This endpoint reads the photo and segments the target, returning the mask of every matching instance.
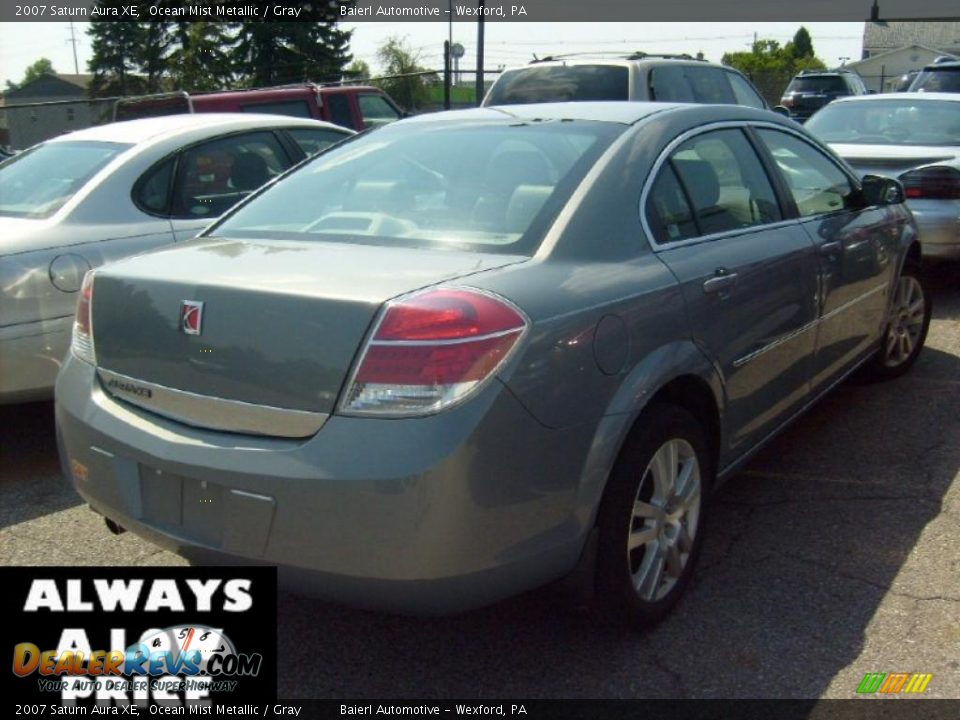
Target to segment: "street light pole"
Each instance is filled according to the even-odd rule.
[[[485,0],[478,0],[479,11],[478,18],[478,41],[476,67],[475,94],[476,104],[479,106],[482,101],[485,86],[484,65],[484,14]]]

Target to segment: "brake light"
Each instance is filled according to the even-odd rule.
[[[341,405],[342,413],[357,415],[400,416],[431,414],[464,400],[477,391],[486,380],[492,377],[516,345],[527,326],[527,319],[515,308],[503,299],[473,290],[437,289],[411,296],[388,304],[376,330],[363,353]]]
[[[960,171],[948,166],[930,166],[907,172],[899,177],[903,185],[906,199],[960,199]]]
[[[72,337],[71,349],[74,355],[80,359],[91,364],[96,364],[96,360],[92,329],[91,312],[94,278],[94,271],[88,271],[84,276],[77,305]]]

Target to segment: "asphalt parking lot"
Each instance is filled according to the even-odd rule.
[[[916,367],[905,377],[883,385],[844,384],[762,452],[715,496],[703,556],[695,581],[676,613],[653,631],[633,635],[598,627],[587,614],[570,608],[554,589],[545,589],[458,617],[422,619],[377,615],[283,594],[279,604],[280,696],[288,698],[610,698],[745,697],[850,698],[866,672],[932,672],[925,696],[960,699],[960,286],[960,266],[932,267],[930,283],[935,305],[927,346]],[[116,538],[80,501],[59,473],[50,403],[0,407],[0,562],[7,565],[170,565],[184,562],[128,534]]]

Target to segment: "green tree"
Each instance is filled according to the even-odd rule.
[[[791,56],[798,59],[805,58],[814,58],[815,56],[811,36],[805,27],[801,26],[795,34],[792,41],[786,45],[786,50]]]
[[[88,63],[88,69],[94,76],[90,86],[90,94],[94,97],[102,97],[143,93],[146,85],[142,77],[137,75],[138,64],[145,39],[144,23],[136,22],[127,22],[109,19],[95,19],[90,22],[88,32],[91,42],[92,57]],[[120,8],[124,6],[122,0],[100,0],[97,6]]]
[[[296,82],[338,80],[352,57],[349,52],[350,31],[339,29],[336,25],[340,6],[354,2],[324,3],[288,0],[285,6],[300,8],[300,22],[251,22],[240,24],[232,54],[235,72],[247,86],[265,86]]]
[[[368,63],[361,59],[354,59],[343,71],[344,78],[348,80],[368,80],[372,76],[370,68]]]
[[[391,96],[404,110],[413,111],[430,103],[430,93],[427,85],[429,76],[421,74],[427,70],[420,64],[420,53],[410,48],[405,39],[392,35],[377,51],[377,58],[382,70],[383,79],[374,83]]]
[[[230,51],[233,40],[230,23],[197,21],[196,22],[175,22],[173,50],[170,55],[169,66],[171,88],[176,90],[197,91],[224,89],[231,87],[233,83],[232,61]]]
[[[754,43],[749,52],[724,53],[721,62],[739,70],[749,77],[756,87],[771,105],[778,104],[783,91],[795,74],[804,69],[822,69],[827,66],[815,56],[810,38],[804,27],[794,36],[794,40],[783,47],[775,40],[759,40]]]
[[[14,83],[10,81],[6,81],[6,91],[15,90],[23,86],[44,75],[52,75],[56,74],[51,61],[44,57],[37,60],[26,68],[23,78],[19,83]]]

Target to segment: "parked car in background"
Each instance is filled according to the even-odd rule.
[[[113,117],[116,121],[156,116],[187,113],[232,112],[263,113],[318,119],[358,131],[383,125],[399,119],[405,114],[386,93],[375,87],[355,85],[341,85],[331,86],[305,83],[298,85],[230,91],[216,91],[196,93],[178,92],[120,99],[115,104]]]
[[[191,237],[243,197],[312,153],[353,134],[350,130],[318,121],[263,115],[184,115],[123,122],[71,132],[33,147],[0,164],[0,404],[51,397],[55,378],[68,347],[74,311],[84,272],[104,262]]]
[[[483,101],[483,106],[550,102],[615,100],[737,104],[759,108],[768,108],[762,96],[745,76],[733,68],[696,59],[688,55],[658,55],[639,52],[628,55],[593,55],[589,53],[551,56],[535,61],[524,67],[505,70],[492,85]]]
[[[57,381],[56,407],[63,466],[84,499],[111,522],[193,559],[278,564],[284,583],[352,604],[416,612],[454,611],[495,601],[581,569],[606,616],[632,624],[655,623],[678,601],[694,570],[713,489],[783,427],[858,367],[887,378],[907,371],[921,350],[930,316],[913,223],[896,180],[858,177],[794,122],[765,111],[738,106],[609,102],[502,106],[419,116],[358,137],[311,160],[245,202],[190,243],[123,260],[87,274],[77,314],[72,352]]]
[[[808,123],[808,129],[826,142],[861,174],[876,174],[896,178],[904,185],[907,205],[917,221],[924,256],[932,258],[960,259],[960,94],[920,92],[874,95],[840,100],[817,113]]]
[[[953,58],[939,58],[936,62],[925,67],[913,81],[909,88],[910,92],[941,92],[960,93],[960,60]]]
[[[802,123],[821,108],[839,97],[866,95],[868,91],[861,77],[852,70],[837,69],[826,71],[805,70],[794,77],[785,90],[781,99],[781,105],[789,110],[791,118]]]
[[[916,77],[920,74],[920,70],[913,70],[904,74],[898,79],[897,84],[894,89],[895,92],[904,92],[909,91],[911,85]]]

